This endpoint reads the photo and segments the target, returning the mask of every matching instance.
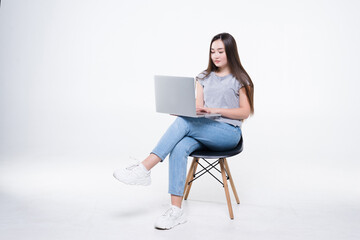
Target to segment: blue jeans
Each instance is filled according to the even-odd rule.
[[[241,136],[241,129],[226,123],[220,122],[205,118],[176,117],[177,118],[164,134],[152,152],[152,153],[157,155],[163,161],[169,153],[169,193],[173,195],[183,196],[186,178],[187,164],[188,156],[194,151],[205,147],[217,151],[223,151],[233,149],[239,143]]]

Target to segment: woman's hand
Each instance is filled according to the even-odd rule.
[[[199,114],[203,114],[208,113],[207,108],[201,107],[196,107],[196,113]]]
[[[196,110],[196,112],[202,114],[207,114],[205,113],[211,114],[218,113],[217,109],[215,108],[198,107],[197,107]]]

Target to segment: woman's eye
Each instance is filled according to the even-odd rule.
[[[224,52],[219,52],[221,54]]]

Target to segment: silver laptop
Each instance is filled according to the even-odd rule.
[[[194,78],[186,77],[164,76],[156,75],[154,76],[155,84],[155,91],[156,111],[162,113],[166,113],[181,116],[185,116],[197,118],[198,117],[215,117],[222,116],[219,114],[197,114],[196,111],[195,88],[195,82]]]

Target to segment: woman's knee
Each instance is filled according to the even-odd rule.
[[[188,124],[188,119],[185,117],[179,116],[175,119],[174,123],[176,123],[178,125],[183,125],[187,126]]]

